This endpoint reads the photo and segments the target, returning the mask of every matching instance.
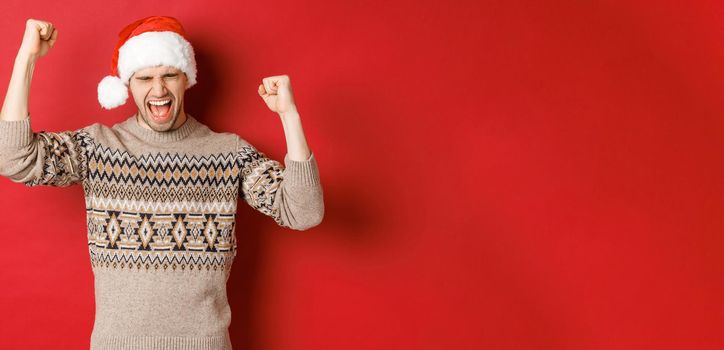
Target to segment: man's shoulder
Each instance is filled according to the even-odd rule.
[[[115,128],[118,124],[112,126],[108,126],[100,122],[96,122],[86,126],[81,129],[81,130],[88,134],[90,137],[96,140],[100,139],[115,138],[116,132]]]
[[[239,135],[235,135],[237,139],[237,150],[241,151],[250,152],[256,152],[258,151],[256,147],[250,142],[246,139]]]
[[[216,148],[211,145],[215,145],[222,150],[227,150],[238,144],[240,138],[238,134],[228,131],[214,130],[204,125],[203,125],[190,135],[195,142],[200,142],[209,147]]]
[[[107,126],[99,122],[98,122],[91,124],[84,127],[81,130],[91,133],[96,132],[103,128],[108,128]]]
[[[202,124],[202,126],[198,132],[198,136],[204,138],[208,140],[213,140],[214,143],[233,144],[237,150],[245,146],[251,146],[251,144],[237,133],[232,131],[214,130],[207,126]]]

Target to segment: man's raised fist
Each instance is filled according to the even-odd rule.
[[[51,22],[33,19],[28,19],[27,21],[22,43],[20,48],[19,53],[25,55],[30,58],[35,59],[45,56],[53,46],[57,40],[58,35],[58,31]]]

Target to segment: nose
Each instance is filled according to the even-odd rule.
[[[158,79],[153,79],[152,92],[153,96],[165,96],[167,91],[164,80],[162,78]]]

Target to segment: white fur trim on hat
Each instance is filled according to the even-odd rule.
[[[190,43],[177,33],[169,31],[160,32],[145,32],[129,38],[119,49],[117,68],[119,77],[107,76],[98,84],[98,98],[101,105],[107,109],[115,108],[125,103],[128,96],[129,79],[137,70],[162,65],[175,67],[186,74],[188,82],[187,89],[195,85],[197,72],[194,52]]]
[[[106,109],[111,109],[124,104],[128,97],[128,88],[118,77],[109,75],[104,77],[98,85],[98,99],[102,107]]]
[[[145,68],[161,65],[172,66],[186,73],[188,80],[188,88],[196,84],[196,64],[193,49],[189,42],[177,33],[168,31],[163,32],[146,32],[132,37],[119,49],[118,70],[120,79],[126,84],[135,71]]]

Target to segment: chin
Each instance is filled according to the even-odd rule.
[[[153,117],[148,114],[143,114],[143,118],[147,125],[152,129],[156,131],[167,131],[173,128],[173,127],[176,122],[178,117],[178,113],[173,113],[171,117],[167,122],[163,123],[159,123],[154,120]]]

